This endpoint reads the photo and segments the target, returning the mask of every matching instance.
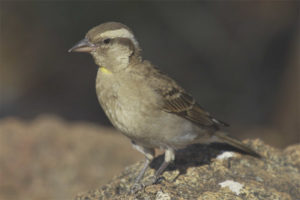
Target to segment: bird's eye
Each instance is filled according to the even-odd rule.
[[[109,44],[111,40],[112,39],[106,38],[108,39],[103,40],[104,44]]]

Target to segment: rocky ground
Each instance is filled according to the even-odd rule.
[[[162,181],[155,185],[149,186],[135,194],[130,194],[130,187],[133,181],[134,176],[137,176],[137,171],[142,167],[142,163],[140,162],[125,169],[120,175],[116,177],[109,183],[97,189],[78,195],[76,200],[127,199],[179,200],[189,199],[206,200],[228,200],[237,199],[266,200],[285,199],[287,200],[300,199],[300,176],[299,172],[300,166],[300,145],[291,146],[283,151],[270,147],[259,140],[253,141],[244,141],[264,157],[260,159],[238,153],[232,153],[230,148],[225,146],[213,145],[208,146],[204,145],[195,145],[178,152],[175,164],[168,169],[163,175]],[[145,179],[151,178],[162,160],[162,155],[153,162],[152,169],[146,175]],[[224,149],[230,150],[224,153]]]
[[[159,184],[147,187],[133,196],[128,194],[134,178],[141,167],[143,158],[139,153],[132,149],[129,141],[114,130],[89,123],[81,122],[72,123],[53,116],[41,116],[32,121],[26,121],[13,118],[0,119],[0,199],[23,200],[54,199],[58,200],[75,199],[169,199],[300,199],[300,177],[299,173],[300,165],[300,145],[294,145],[281,150],[270,147],[259,140],[244,140],[265,158],[259,159],[246,155],[237,152],[233,154],[227,152],[234,150],[225,145],[194,145],[177,153],[176,162],[168,168]],[[164,157],[158,156],[151,165],[151,169],[147,173],[144,181],[151,177]]]

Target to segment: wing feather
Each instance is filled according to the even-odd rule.
[[[219,125],[226,126],[227,124],[218,120],[214,118],[207,112],[196,102],[194,98],[179,88],[173,88],[166,89],[170,91],[161,92],[161,93],[163,97],[164,104],[163,105],[163,110],[167,112],[176,114],[189,120],[196,124],[203,126],[211,127],[212,126],[217,126]]]
[[[144,75],[149,78],[147,80],[151,86],[159,95],[161,97],[160,101],[162,101],[162,109],[166,112],[175,114],[184,118],[200,126],[209,127],[219,128],[219,126],[229,126],[226,123],[216,119],[213,117],[198,104],[192,96],[185,92],[185,90],[178,85],[175,81],[160,71],[149,63],[148,62],[149,66],[147,71],[144,67]]]
[[[227,124],[221,121],[214,118],[198,104],[192,96],[186,93],[183,89],[176,85],[172,84],[172,87],[162,88],[158,89],[157,91],[159,92],[163,99],[163,110],[166,112],[173,113],[178,115],[189,120],[194,123],[201,126],[212,127],[224,126],[228,126]]]

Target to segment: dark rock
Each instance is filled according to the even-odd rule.
[[[185,199],[196,199],[200,200],[209,199],[300,199],[300,145],[294,145],[289,147],[282,151],[271,147],[258,140],[247,140],[246,143],[264,157],[260,159],[236,152],[232,154],[227,151],[232,149],[225,146],[211,145],[193,145],[177,152],[175,163],[169,167],[163,174],[164,179],[158,184],[149,186],[133,195],[129,194],[130,188],[138,172],[142,166],[142,161],[125,169],[120,175],[116,177],[109,183],[97,189],[77,195],[76,200],[83,200],[88,198],[92,200],[107,199],[153,199],[162,200]],[[156,158],[151,164],[151,169],[148,170],[143,181],[145,181],[151,177],[162,161],[163,157],[162,155]],[[219,158],[221,153],[223,157]]]

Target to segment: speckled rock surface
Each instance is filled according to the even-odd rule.
[[[265,144],[259,140],[248,140],[243,142],[245,142],[262,155],[263,159],[256,158],[236,152],[230,157],[229,155],[217,157],[225,151],[232,151],[233,149],[225,145],[194,145],[177,152],[175,163],[168,168],[163,174],[164,178],[158,184],[149,186],[135,194],[131,195],[129,192],[134,179],[142,166],[142,161],[136,164],[126,168],[120,175],[115,177],[111,182],[97,189],[77,195],[76,200],[127,199],[163,200],[190,199],[196,199],[201,200],[210,199],[273,199],[300,199],[300,175],[299,171],[300,163],[300,145],[294,145],[289,147],[284,150],[275,149]],[[151,169],[147,171],[144,181],[151,177],[162,161],[163,157],[159,156],[151,163]]]

